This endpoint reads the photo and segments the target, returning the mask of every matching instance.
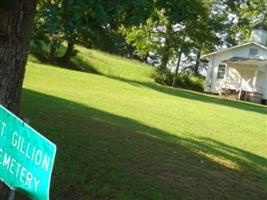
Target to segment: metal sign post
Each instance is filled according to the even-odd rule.
[[[14,200],[15,196],[15,190],[11,190],[9,194],[9,196],[8,200]]]

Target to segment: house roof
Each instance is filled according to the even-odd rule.
[[[262,22],[257,24],[252,28],[258,30],[263,30],[267,31],[267,26],[263,23]]]
[[[213,55],[222,53],[228,51],[235,49],[236,49],[247,46],[253,44],[267,51],[267,47],[265,47],[265,46],[255,42],[251,41],[251,42],[246,43],[236,46],[224,49],[218,51],[203,55],[202,58],[207,58]]]
[[[267,59],[263,59],[250,57],[233,57],[229,59],[223,61],[223,63],[235,63],[250,64],[267,64]]]

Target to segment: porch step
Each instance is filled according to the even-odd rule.
[[[242,91],[241,94],[240,100],[241,100],[257,103],[262,103],[262,99],[263,95],[259,93],[254,92],[250,92]],[[239,95],[239,91],[233,90],[227,90],[223,89],[221,95],[226,97],[229,98],[234,99],[238,99]]]
[[[256,92],[252,93],[249,92],[247,95],[247,98],[244,100],[257,103],[261,103],[262,101],[262,99],[263,95],[259,93],[254,93]]]

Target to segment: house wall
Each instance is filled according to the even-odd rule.
[[[251,40],[253,41],[263,45],[266,45],[267,39],[267,32],[263,30],[259,29],[254,29],[253,31],[252,29]]]
[[[263,92],[262,91],[263,95],[263,99],[267,100],[267,67],[265,67],[265,71],[260,79],[262,84],[261,85],[262,90]]]
[[[253,82],[254,72],[256,68],[256,66],[252,66],[248,65],[249,66],[228,65],[228,74],[225,75],[225,79],[222,81],[226,82],[226,87],[224,88],[229,89],[236,90],[240,88],[241,82],[242,80],[242,88],[250,92],[253,92]]]
[[[254,72],[258,66],[247,65],[239,66],[226,66],[226,74],[224,79],[217,79],[218,67],[220,64],[224,64],[223,61],[227,60],[233,57],[250,57],[249,54],[250,48],[258,48],[258,54],[257,58],[267,59],[267,50],[264,49],[254,44],[251,44],[246,46],[215,54],[211,55],[209,58],[209,62],[206,80],[205,82],[204,91],[211,93],[220,94],[223,88],[226,88],[236,90],[240,88],[241,75],[243,77],[245,86],[248,91],[253,91],[253,82]],[[263,90],[267,97],[267,73],[260,72],[257,74],[266,74],[264,75],[259,75],[257,84],[257,90]],[[261,83],[266,83],[262,85],[260,85]],[[263,66],[263,72],[265,69]]]
[[[265,77],[264,94],[263,94],[263,99],[267,100],[267,75],[266,75],[266,77]],[[267,74],[267,73],[266,73]]]

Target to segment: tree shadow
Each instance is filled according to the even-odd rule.
[[[198,92],[186,90],[184,89],[174,88],[157,84],[158,83],[150,82],[146,82],[134,80],[131,80],[119,77],[113,76],[104,75],[104,76],[133,85],[133,84],[137,86],[138,85],[146,87],[159,92],[178,97],[193,100],[211,104],[215,104],[230,107],[247,111],[255,112],[263,114],[267,114],[267,107],[262,105],[252,104],[254,103],[245,102],[218,97]]]
[[[40,93],[32,90],[24,89],[22,101],[22,115],[31,121],[31,125],[57,144],[58,152],[51,190],[52,199],[133,199],[267,199],[267,172],[266,168],[267,159],[240,149],[206,138],[184,138],[173,135],[161,130],[151,127],[132,119],[116,115],[64,99]],[[212,155],[226,161],[234,162],[239,168],[232,168],[212,159],[208,155]],[[24,199],[19,194],[16,199]]]
[[[202,137],[196,137],[192,139],[186,139],[186,143],[189,143],[192,147],[200,152],[206,153],[210,155],[215,155],[219,158],[223,158],[224,159],[232,162],[238,165],[238,167],[242,169],[242,170],[246,170],[252,167],[253,167],[255,171],[261,172],[262,171],[267,173],[267,159],[260,156],[255,156],[254,154],[236,147],[224,144],[224,143],[217,141],[213,139]],[[267,185],[267,180],[265,180],[265,184]]]
[[[31,53],[38,61],[37,63],[45,64],[45,65],[49,66],[62,68],[75,71],[82,72],[91,73],[95,74],[102,75],[96,68],[91,65],[87,64],[89,63],[84,61],[78,56],[73,57],[69,63],[65,63],[60,57],[56,57],[53,61],[50,60],[47,55],[39,52],[33,51]]]
[[[136,86],[143,86],[163,93],[174,96],[193,100],[211,104],[216,104],[235,108],[248,111],[255,112],[263,114],[267,114],[267,107],[246,102],[232,100],[219,97],[214,97],[203,94],[197,92],[165,86],[160,85],[154,82],[147,82],[135,80],[125,79],[125,78],[101,73],[101,72],[77,55],[72,58],[71,62],[67,64],[62,62],[60,59],[56,59],[54,64],[48,59],[47,54],[43,51],[33,49],[32,54],[39,59],[41,63],[46,64],[52,65],[56,67],[59,67],[67,69],[72,70],[89,73],[92,73],[100,75],[130,84]],[[97,60],[106,63],[100,59]]]

